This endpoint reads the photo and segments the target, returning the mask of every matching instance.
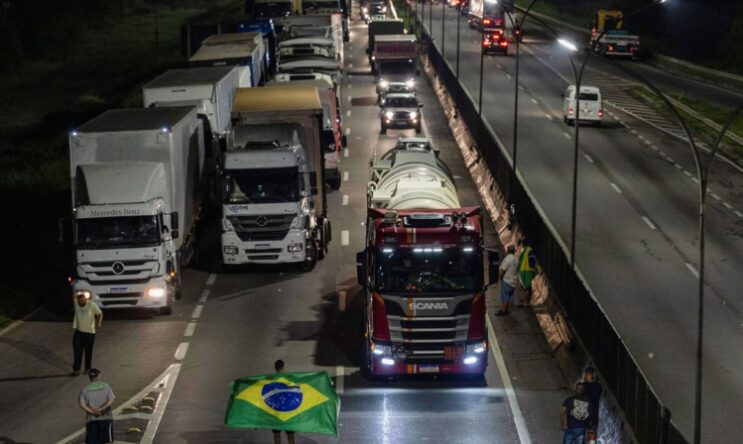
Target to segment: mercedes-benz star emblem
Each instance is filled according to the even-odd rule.
[[[117,275],[121,275],[124,271],[124,264],[121,262],[117,262],[113,263],[112,268],[113,273]]]
[[[258,216],[256,219],[256,225],[260,227],[265,227],[268,223],[268,218],[265,216]]]

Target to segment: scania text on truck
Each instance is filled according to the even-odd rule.
[[[331,238],[330,222],[327,217],[323,152],[321,144],[323,108],[316,88],[267,86],[260,88],[238,89],[232,113],[233,129],[222,169],[223,174],[222,225],[221,243],[223,263],[227,265],[254,263],[268,264],[299,263],[306,272],[312,270],[318,259],[324,258]]]
[[[481,211],[479,207],[461,208],[451,174],[426,139],[401,139],[399,145],[373,164],[368,194],[366,249],[357,255],[357,280],[365,289],[365,355],[364,370],[370,377],[415,374],[454,374],[482,376],[487,366],[487,334],[486,330]],[[497,258],[488,253],[490,277],[497,276]]]
[[[203,129],[194,106],[110,110],[71,132],[69,136],[73,234],[72,239],[75,252],[75,279],[73,283],[73,293],[83,294],[103,309],[136,308],[155,309],[167,315],[171,312],[174,299],[178,299],[181,291],[181,267],[195,262],[197,250],[194,233],[202,200],[204,145]]]

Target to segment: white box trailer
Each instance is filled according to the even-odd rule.
[[[289,38],[308,37],[316,36],[323,37],[332,38],[334,42],[339,54],[343,55],[343,19],[341,13],[335,13],[331,14],[313,14],[290,16],[285,18],[283,22],[283,34]]]
[[[202,45],[212,46],[226,44],[239,44],[245,42],[249,42],[254,44],[258,47],[260,60],[262,65],[260,72],[257,70],[253,71],[258,74],[255,75],[260,81],[266,74],[264,66],[266,66],[268,61],[267,54],[268,49],[262,32],[252,31],[242,32],[214,34],[210,36],[202,42]]]
[[[194,230],[203,197],[202,193],[204,150],[203,126],[194,107],[180,107],[119,109],[106,112],[71,132],[69,138],[71,190],[73,213],[76,279],[73,285],[73,292],[84,295],[104,309],[140,307],[159,310],[166,313],[171,312],[173,300],[179,298],[182,266],[194,261]]]
[[[189,60],[190,66],[195,67],[230,66],[237,66],[239,75],[239,87],[257,87],[261,79],[262,65],[259,48],[256,44],[250,41],[243,42],[215,45],[202,45]]]
[[[169,70],[145,85],[142,90],[143,94],[143,106],[148,107],[196,106],[199,117],[206,120],[205,132],[210,132],[220,138],[224,138],[231,128],[231,111],[239,81],[238,68],[230,66],[223,67],[210,67],[175,69]]]

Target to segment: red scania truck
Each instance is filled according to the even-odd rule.
[[[369,185],[366,248],[357,255],[357,275],[359,283],[365,288],[365,360],[363,370],[371,377],[417,374],[442,374],[483,375],[487,364],[487,341],[485,305],[485,280],[482,239],[482,215],[479,207],[460,207],[452,177],[448,169],[425,138],[400,139],[396,148],[372,164],[372,179]],[[490,277],[497,277],[497,253],[487,252]]]

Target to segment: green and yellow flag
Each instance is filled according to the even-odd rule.
[[[229,385],[231,396],[226,410],[225,425],[230,427],[268,429],[332,435],[337,436],[337,418],[340,404],[327,372],[317,372],[281,373],[237,379]]]

